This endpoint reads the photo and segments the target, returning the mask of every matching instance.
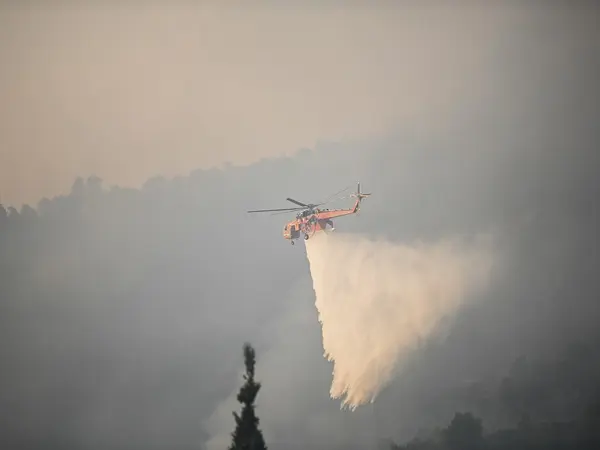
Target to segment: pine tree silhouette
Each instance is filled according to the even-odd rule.
[[[243,347],[245,365],[244,384],[240,389],[237,399],[242,405],[241,415],[233,412],[236,424],[236,428],[232,434],[232,443],[228,450],[267,450],[262,433],[259,427],[259,420],[255,413],[255,407],[254,402],[261,387],[260,383],[255,381],[254,377],[256,360],[255,351],[251,345],[247,343]]]

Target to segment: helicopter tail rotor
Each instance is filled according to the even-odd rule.
[[[359,203],[363,199],[368,197],[371,196],[371,193],[362,193],[360,187],[360,182],[358,182],[357,185],[357,192],[350,195],[353,197],[357,198],[359,201]]]

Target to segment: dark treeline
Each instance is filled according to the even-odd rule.
[[[404,444],[390,444],[391,449],[495,449],[574,448],[591,449],[600,446],[600,385],[599,378],[600,352],[596,343],[572,344],[555,360],[531,362],[524,357],[517,359],[511,369],[492,390],[485,392],[478,386],[470,386],[465,395],[470,400],[463,405],[477,411],[484,417],[494,416],[494,412],[502,412],[509,427],[486,427],[486,422],[471,412],[456,412],[447,427],[437,427],[429,431],[421,430],[416,437]]]
[[[456,413],[452,420],[447,427],[433,431],[430,436],[416,438],[403,445],[391,444],[388,448],[392,450],[473,450],[495,449],[502,450],[513,449],[517,450],[538,449],[568,449],[575,448],[589,450],[596,449],[600,444],[600,414],[596,405],[596,409],[590,409],[587,414],[571,421],[534,423],[527,416],[514,428],[497,430],[485,434],[483,421],[469,413]]]

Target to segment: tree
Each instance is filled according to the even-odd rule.
[[[259,427],[259,420],[255,413],[255,407],[254,402],[261,387],[261,383],[255,381],[254,377],[256,360],[255,351],[251,345],[246,342],[243,349],[246,373],[244,375],[245,384],[240,388],[237,399],[242,405],[241,415],[233,412],[236,424],[236,428],[232,434],[232,443],[228,450],[266,450],[267,448],[261,431]]]
[[[484,443],[483,434],[483,427],[480,419],[475,418],[471,413],[456,413],[450,424],[444,433],[445,441],[447,447],[453,450],[472,450],[482,448]]]

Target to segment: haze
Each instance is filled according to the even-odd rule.
[[[423,429],[445,426],[456,411],[469,410],[481,416],[489,429],[518,423],[525,403],[534,420],[569,419],[580,413],[597,393],[600,376],[598,196],[599,192],[600,38],[598,7],[581,3],[540,7],[463,5],[450,8],[383,3],[364,8],[265,3],[225,8],[93,6],[20,6],[3,4],[0,16],[1,80],[0,180],[3,206],[0,210],[0,439],[6,448],[162,449],[225,448],[234,425],[232,414],[242,368],[242,344],[249,340],[257,350],[257,377],[263,384],[256,407],[270,450],[375,448],[380,439],[408,440]],[[326,359],[313,282],[303,241],[292,247],[281,235],[289,216],[249,215],[247,209],[286,207],[286,196],[314,203],[357,181],[370,196],[358,215],[336,220],[336,233],[385,243],[388,250],[483,235],[494,237],[493,265],[488,283],[447,324],[443,339],[425,339],[378,392],[375,402],[341,412],[339,399],[330,399],[333,364]],[[527,381],[522,391],[506,389],[506,379]],[[345,269],[350,245],[331,263]],[[24,201],[37,208],[10,208]],[[327,206],[341,207],[352,203],[348,199]],[[237,164],[210,169],[228,160]],[[451,260],[467,256],[457,249]]]
[[[376,135],[392,130],[399,123],[416,128],[428,117],[444,121],[473,88],[503,30],[518,19],[519,12],[470,6],[464,8],[408,6],[383,2],[369,6],[320,6],[314,2],[288,2],[284,5],[259,1],[255,2],[228,2],[226,7],[214,2],[169,2],[169,6],[153,2],[118,5],[114,2],[3,2],[0,8],[0,57],[4,64],[0,76],[0,199],[11,204],[36,203],[42,196],[66,193],[75,177],[97,175],[109,184],[138,187],[152,175],[186,175],[195,168],[219,165],[225,162],[248,163],[267,156],[290,154],[303,147],[313,147],[318,141],[348,139]]]

